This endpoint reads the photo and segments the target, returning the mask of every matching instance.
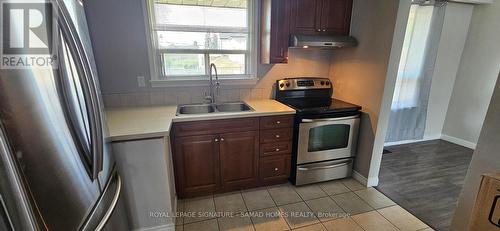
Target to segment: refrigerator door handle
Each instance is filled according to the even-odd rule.
[[[100,113],[100,107],[99,98],[96,85],[92,76],[91,68],[89,66],[89,62],[85,54],[83,46],[79,41],[77,32],[73,24],[68,21],[69,17],[63,9],[61,9],[61,16],[59,22],[61,29],[66,34],[68,41],[68,46],[77,56],[75,61],[81,65],[82,69],[81,77],[83,77],[82,82],[82,88],[89,102],[89,114],[91,139],[92,155],[92,159],[91,176],[94,180],[98,178],[98,174],[102,171],[103,167],[103,147],[104,149],[103,138],[102,121]]]

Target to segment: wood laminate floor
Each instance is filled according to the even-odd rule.
[[[462,188],[467,170],[471,161],[473,150],[442,140],[427,141],[409,144],[391,146],[384,148],[392,152],[383,155],[379,179],[380,181],[377,189],[401,206],[436,230],[448,230],[450,225],[459,194]]]

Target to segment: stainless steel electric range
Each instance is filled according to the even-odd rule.
[[[294,124],[294,130],[291,180],[293,184],[300,185],[349,177],[352,173],[352,168],[356,151],[361,107],[356,105],[332,98],[333,86],[329,79],[321,78],[288,78],[282,80],[278,80],[276,84],[276,100],[293,108],[297,111]]]

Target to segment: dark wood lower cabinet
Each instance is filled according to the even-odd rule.
[[[291,164],[291,155],[282,155],[280,156],[275,156],[265,157],[260,159],[259,170],[261,185],[268,185],[273,184],[280,183],[287,180],[289,176]]]
[[[238,190],[265,185],[283,183],[287,181],[290,172],[291,132],[291,124],[283,125],[282,121],[290,121],[294,116],[277,116],[273,117],[252,118],[228,120],[217,120],[193,122],[183,122],[174,124],[172,140],[174,167],[174,173],[176,181],[176,190],[179,197],[184,198]],[[265,122],[266,126],[260,127],[261,121]],[[272,123],[268,121],[281,121]]]
[[[219,144],[215,135],[208,135],[204,136],[196,136],[182,137],[174,139],[174,152],[175,174],[178,195],[195,196],[215,193],[219,187],[220,183],[219,160]]]
[[[249,131],[251,132],[230,133],[221,135],[220,140],[220,151],[221,185],[224,191],[236,190],[244,188],[255,187],[258,183],[259,145],[259,136],[258,131]]]

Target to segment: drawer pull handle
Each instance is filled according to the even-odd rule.
[[[317,170],[322,169],[327,169],[339,167],[348,165],[351,162],[349,161],[347,162],[327,166],[311,167],[310,168],[304,167],[299,167],[298,170],[301,171]]]
[[[280,124],[281,122],[280,121],[276,121],[276,124]]]
[[[280,169],[276,168],[273,170],[277,171]]]
[[[280,135],[278,134],[274,136],[277,138],[280,138]]]
[[[220,140],[216,138],[215,141],[216,142],[218,142]]]
[[[222,141],[224,141],[224,138],[219,139]]]
[[[278,152],[281,150],[278,148],[277,147],[275,151]]]

